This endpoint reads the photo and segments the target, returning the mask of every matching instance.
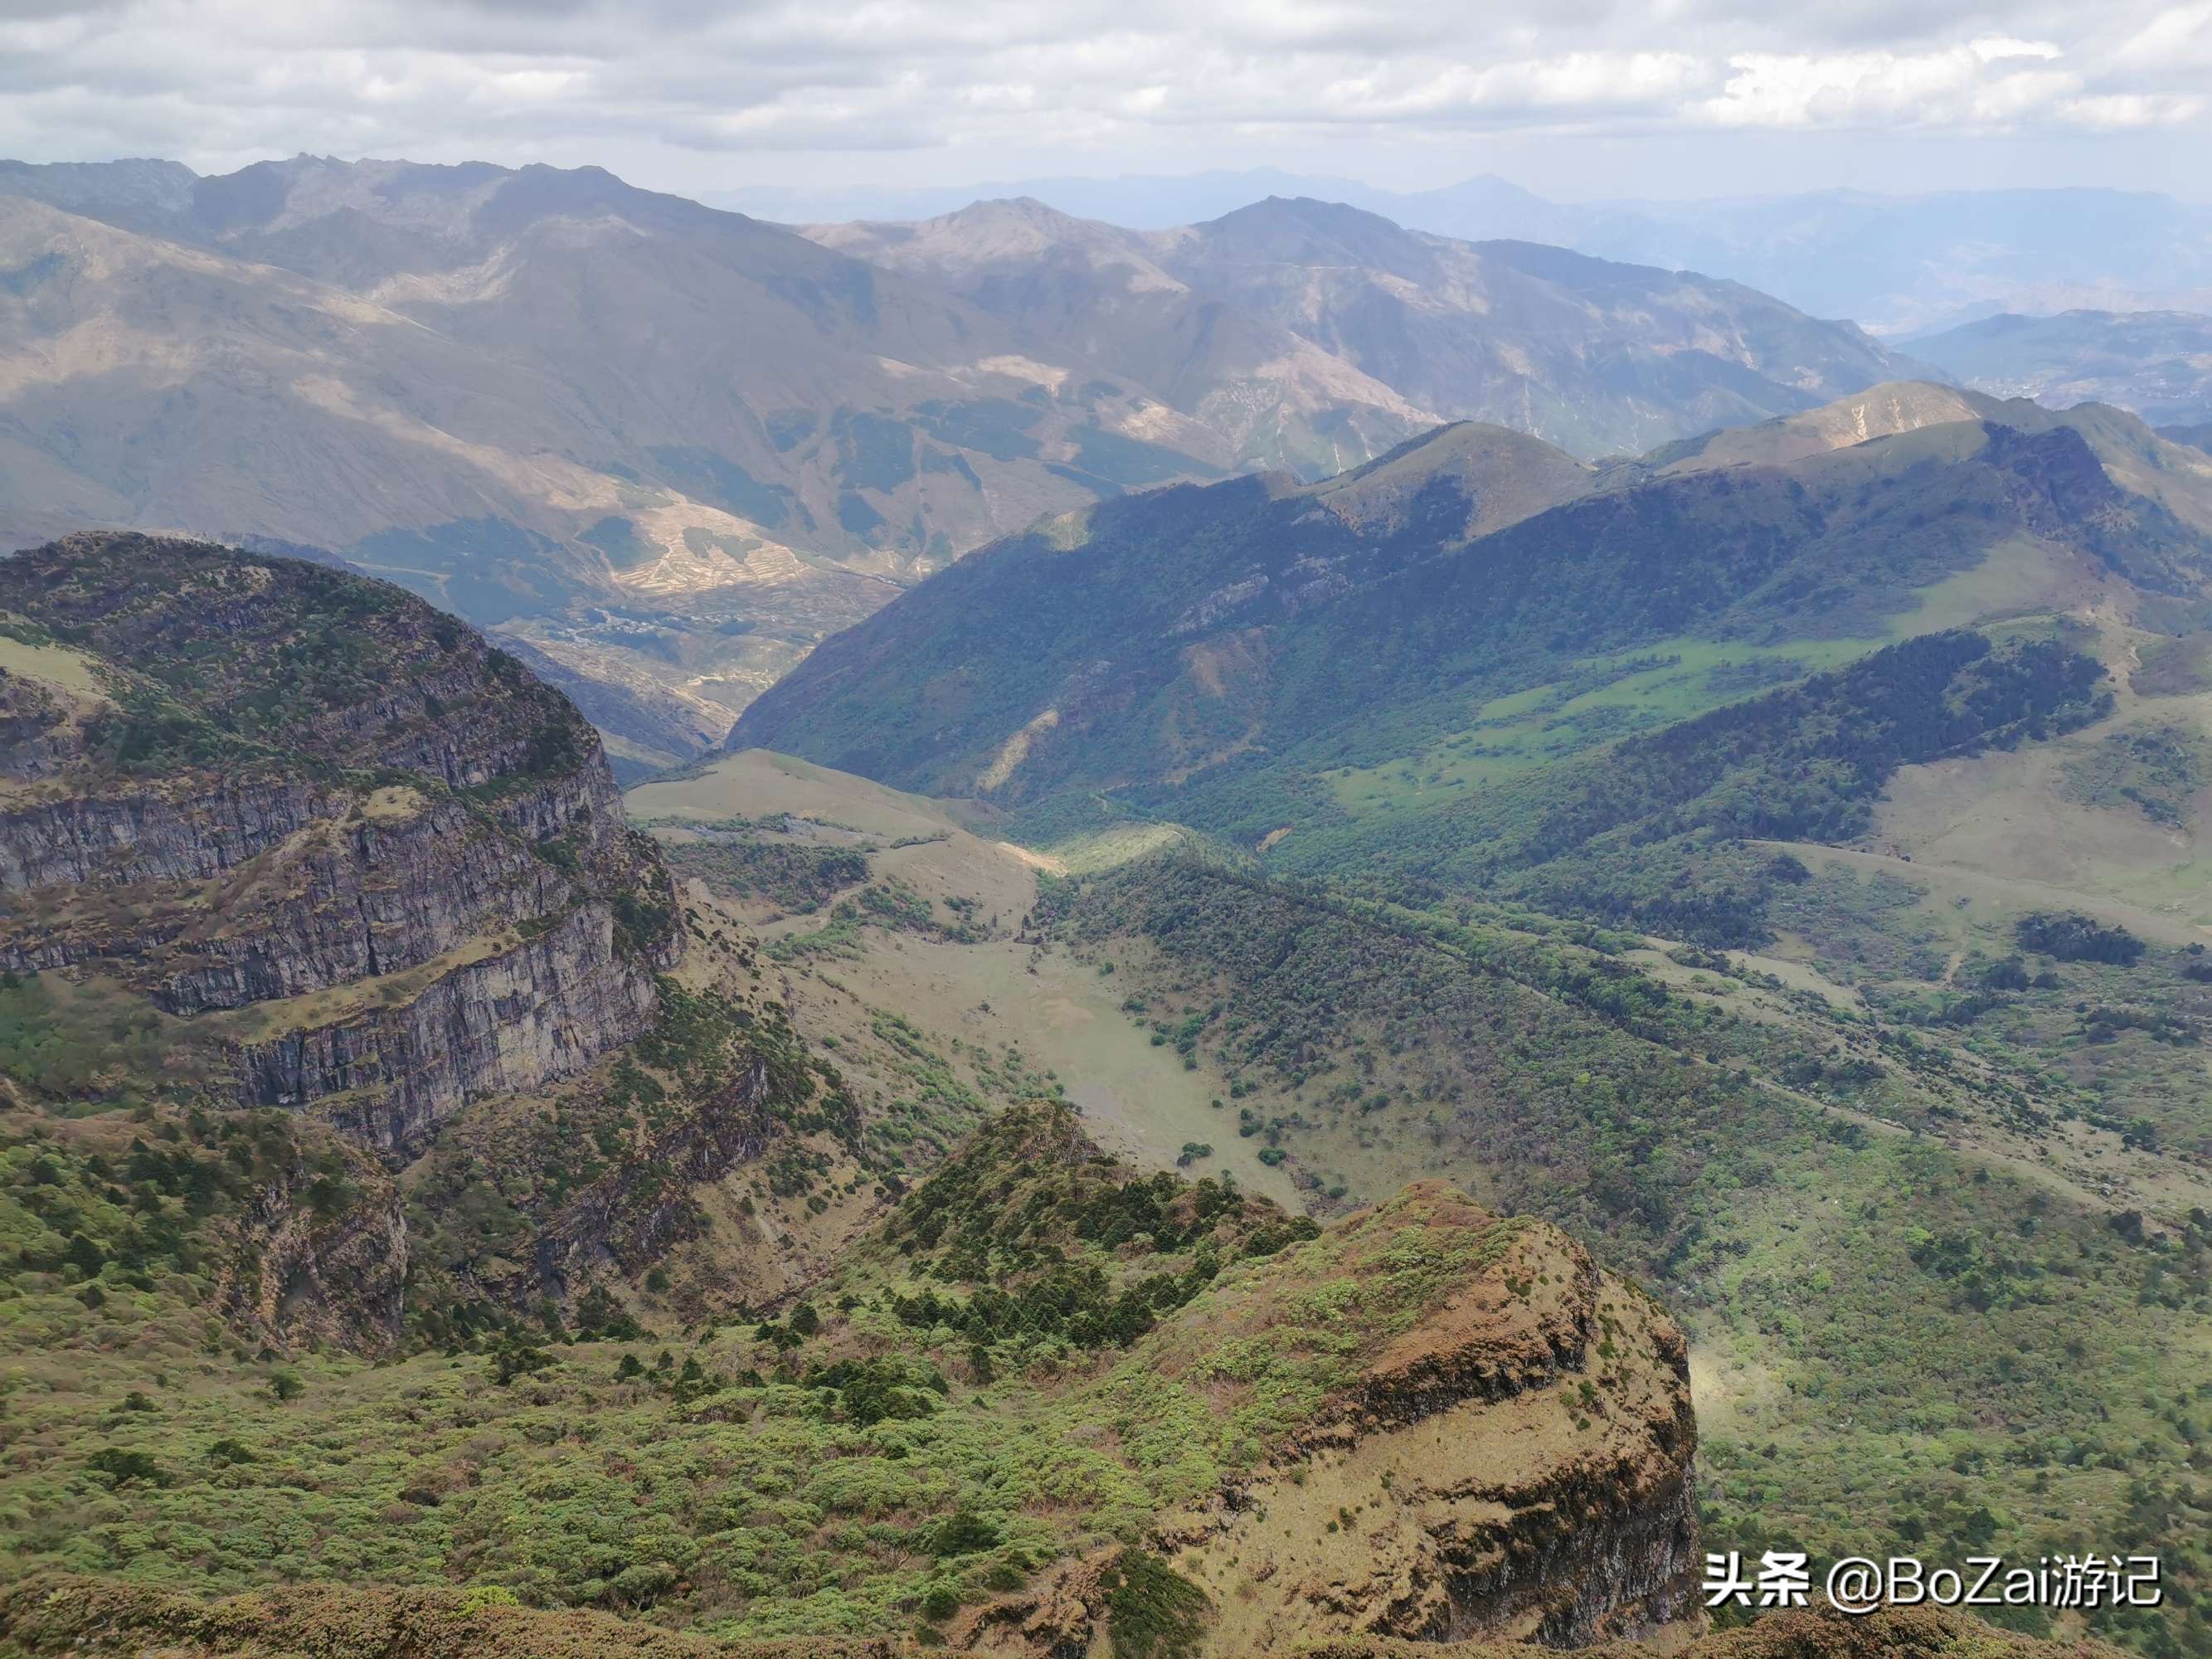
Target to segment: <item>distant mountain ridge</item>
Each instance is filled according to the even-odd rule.
[[[1084,224],[1025,208],[978,212],[933,234],[854,228],[848,253],[781,228],[628,185],[603,171],[299,158],[210,178],[161,161],[0,168],[0,539],[21,546],[86,527],[114,526],[326,550],[501,632],[579,694],[629,775],[696,755],[813,646],[971,548],[1125,491],[1264,466],[1315,479],[1362,464],[1445,418],[1475,415],[1600,454],[1775,416],[1912,370],[1849,325],[1817,322],[1746,289],[1520,245],[1469,248],[1323,202],[1271,202],[1161,236]]]
[[[2052,316],[2029,317],[2007,312],[1917,340],[1910,348],[1965,383],[2000,396],[2031,398],[2055,407],[2088,401],[2114,404],[2134,410],[2154,425],[2192,425],[2212,422],[2212,314],[2186,312],[2069,310]]]
[[[1035,517],[1162,477],[1218,476],[1229,459],[1212,434],[1139,390],[1109,385],[951,296],[827,251],[784,230],[627,186],[604,173],[299,160],[205,179],[165,163],[0,174],[0,388],[12,406],[0,432],[0,515],[18,543],[84,524],[123,524],[325,546],[488,624],[513,628],[576,672],[623,686],[659,708],[654,722],[617,735],[665,761],[672,720],[702,743],[822,634],[860,617],[934,564]]]
[[[951,288],[975,306],[1086,353],[1104,369],[1136,377],[1220,432],[1248,459],[1325,473],[1367,458],[1342,441],[1346,418],[1360,438],[1400,439],[1440,417],[1510,425],[1583,455],[1636,452],[1690,433],[1808,408],[1869,384],[1933,371],[1895,356],[1850,325],[1820,322],[1736,283],[1604,261],[1525,241],[1461,242],[1406,229],[1370,211],[1311,198],[1271,198],[1205,222],[1146,234],[1063,215],[1034,200],[982,203],[922,223],[817,226],[807,233],[822,244]]]
[[[1555,202],[1492,174],[1425,190],[1394,191],[1349,179],[1267,168],[1167,176],[1031,179],[933,189],[755,187],[709,195],[720,204],[784,222],[922,220],[952,212],[976,198],[1033,197],[1071,215],[1153,230],[1215,218],[1267,196],[1319,198],[1375,212],[1409,228],[1468,240],[1522,240],[1563,246],[1606,259],[1699,271],[1748,283],[1819,317],[1853,316],[1885,338],[1898,338],[2004,310],[2045,313],[2070,307],[2212,309],[2212,206],[2149,191],[2081,188],[1952,190],[1918,195],[1837,189],[1736,197]]]
[[[2212,471],[2117,411],[2049,412],[1935,386],[1889,386],[1814,413],[1656,451],[1643,462],[1591,471],[1533,441],[1476,426],[1450,428],[1340,480],[1297,489],[1245,479],[1114,503],[981,552],[823,647],[742,716],[730,744],[778,749],[906,787],[1020,801],[1072,788],[1181,787],[1186,806],[1256,771],[1285,775],[1380,757],[1379,723],[1404,734],[1551,676],[1560,655],[1585,658],[1686,635],[1765,641],[1881,632],[1923,587],[1975,567],[1996,547],[2028,538],[2157,593],[2194,593],[2212,576]],[[1389,479],[1391,509],[1366,511]]]

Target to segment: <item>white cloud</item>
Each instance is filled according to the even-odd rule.
[[[2123,94],[2069,99],[2059,106],[2058,112],[2063,119],[2087,128],[2108,131],[2179,126],[2195,121],[2205,110],[2205,99],[2195,95]]]
[[[614,161],[739,153],[989,155],[1011,171],[1037,155],[1193,154],[1240,145],[1531,143],[1558,133],[1621,143],[1667,135],[1878,131],[1975,135],[2203,131],[2204,72],[2212,64],[2212,1],[2113,0],[2094,9],[2057,0],[1842,0],[1815,9],[1729,0],[1504,0],[1462,8],[1391,0],[0,0],[0,152],[39,161],[153,151],[211,169],[302,149],[454,159]]]
[[[2052,42],[2024,40],[2010,37],[1983,37],[1970,42],[1970,49],[1978,58],[1985,63],[2019,58],[2057,59],[2064,55],[2061,48]]]
[[[2044,60],[2040,52],[1985,53],[1977,43],[1942,51],[1906,55],[1879,52],[1820,57],[1743,55],[1731,60],[1732,73],[1722,94],[1704,105],[1705,117],[1723,126],[1788,128],[1814,126],[1955,127],[1984,128],[2011,125],[2047,112],[2081,91],[2081,78],[2069,71],[2008,67],[2024,59]]]
[[[2120,46],[2115,55],[2119,63],[2170,73],[2179,68],[2212,64],[2212,0],[2199,0],[2199,3],[2162,9]]]

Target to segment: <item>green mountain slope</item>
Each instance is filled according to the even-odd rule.
[[[747,713],[732,744],[778,748],[907,787],[1027,801],[1066,789],[1176,785],[1202,801],[1265,777],[1309,798],[1270,829],[1328,808],[1312,792],[1320,772],[1373,765],[1471,727],[1486,705],[1559,682],[1565,661],[1593,688],[1638,671],[1633,654],[1692,638],[1784,661],[1790,643],[1880,639],[1915,611],[1917,592],[2027,550],[2162,594],[2189,594],[2212,565],[2212,543],[2159,502],[2118,488],[2080,431],[1954,421],[1768,466],[1632,467],[1581,478],[1523,444],[1463,465],[1465,436],[1415,447],[1391,460],[1393,510],[1376,515],[1340,509],[1344,493],[1370,490],[1380,468],[1302,490],[1247,482],[1158,492],[988,549],[824,647]],[[1534,477],[1560,503],[1495,525],[1480,504]],[[1240,832],[1272,805],[1236,807]],[[1200,811],[1203,828],[1229,823],[1217,805]]]
[[[1325,1213],[1425,1173],[1456,1181],[1491,1205],[1547,1215],[1683,1310],[1698,1390],[1707,1547],[2033,1555],[2111,1535],[2158,1552],[2193,1586],[2207,1575],[2197,1417],[2212,1243],[2203,1163],[2142,1152],[2123,1123],[2045,1069],[2051,1053],[1954,1042],[1909,1000],[1869,988],[1865,1002],[1780,960],[1654,948],[1645,939],[1461,902],[1423,909],[1349,901],[1315,882],[1282,882],[1170,857],[1061,884],[1050,898],[1049,936],[1127,991],[1129,1007],[1228,1085],[1218,1131],[1265,1146]],[[1794,889],[1834,941],[1831,972],[1878,960],[1885,932],[1855,878],[1820,876]],[[2190,990],[2185,952],[2162,948],[2131,970],[2059,962],[2051,1007],[2108,994],[2100,974]],[[2191,1592],[2166,1616],[2105,1615],[2094,1627],[2155,1651],[2200,1651],[2208,1636]],[[2148,1200],[2166,1225],[2127,1206]]]
[[[1355,1597],[1335,1619],[1304,1615],[1304,1634],[1414,1633],[1433,1612],[1493,1634],[1650,1628],[1683,1615],[1696,1560],[1685,1477],[1694,1440],[1680,1337],[1659,1310],[1546,1224],[1497,1219],[1438,1182],[1324,1229],[1218,1182],[1142,1175],[1097,1154],[1064,1104],[1011,1110],[855,1241],[802,1301],[693,1329],[650,1328],[603,1298],[482,1335],[479,1352],[424,1348],[374,1366],[336,1351],[275,1365],[227,1355],[165,1261],[113,1312],[69,1267],[17,1269],[10,1287],[14,1364],[45,1382],[0,1496],[26,1522],[8,1576],[53,1568],[202,1593],[311,1584],[365,1591],[467,1588],[470,1606],[592,1609],[730,1637],[823,1642],[896,1636],[1042,1656],[1065,1641],[1165,1616],[1188,1650],[1239,1656],[1279,1650],[1250,1628],[1263,1610],[1297,1614],[1297,1579],[1270,1584],[1262,1552],[1396,1562],[1401,1596]],[[157,1196],[169,1166],[114,1165],[74,1134],[58,1147],[11,1146],[5,1214],[99,1205],[106,1183],[122,1180],[204,1248],[208,1220]],[[1358,1539],[1290,1516],[1311,1469],[1374,1516]],[[1222,1503],[1224,1491],[1276,1511],[1279,1536],[1262,1546]],[[1404,1477],[1328,1473],[1356,1443]],[[1440,1435],[1461,1449],[1414,1474],[1408,1459]],[[1160,1606],[1100,1593],[1117,1577],[1139,1577]],[[170,1606],[173,1638],[192,1638],[188,1605]],[[127,1312],[137,1340],[109,1340]]]

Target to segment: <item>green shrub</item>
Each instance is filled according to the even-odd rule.
[[[106,1447],[94,1452],[87,1460],[87,1468],[105,1478],[112,1487],[135,1481],[164,1488],[173,1484],[173,1479],[151,1455],[140,1451]]]
[[[932,1553],[945,1558],[975,1553],[994,1547],[1003,1537],[999,1527],[972,1511],[963,1509],[956,1510],[939,1523],[929,1538],[928,1547]]]
[[[1187,1659],[1194,1653],[1212,1613],[1212,1605],[1201,1589],[1149,1551],[1125,1550],[1101,1576],[1101,1587],[1105,1592],[1110,1643],[1116,1659]]]

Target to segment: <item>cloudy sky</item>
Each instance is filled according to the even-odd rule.
[[[1271,165],[1415,188],[1492,171],[1558,197],[1680,196],[1847,184],[1894,190],[2014,183],[2114,184],[2212,198],[2212,0],[2040,0],[1980,7],[1947,0],[1831,0],[1818,7],[1747,0],[1478,0],[1462,5],[1331,0],[0,0],[0,155],[40,161],[159,154],[213,172],[295,152],[606,165],[637,182],[693,193],[757,185],[947,185],[1052,173],[1170,173]]]

